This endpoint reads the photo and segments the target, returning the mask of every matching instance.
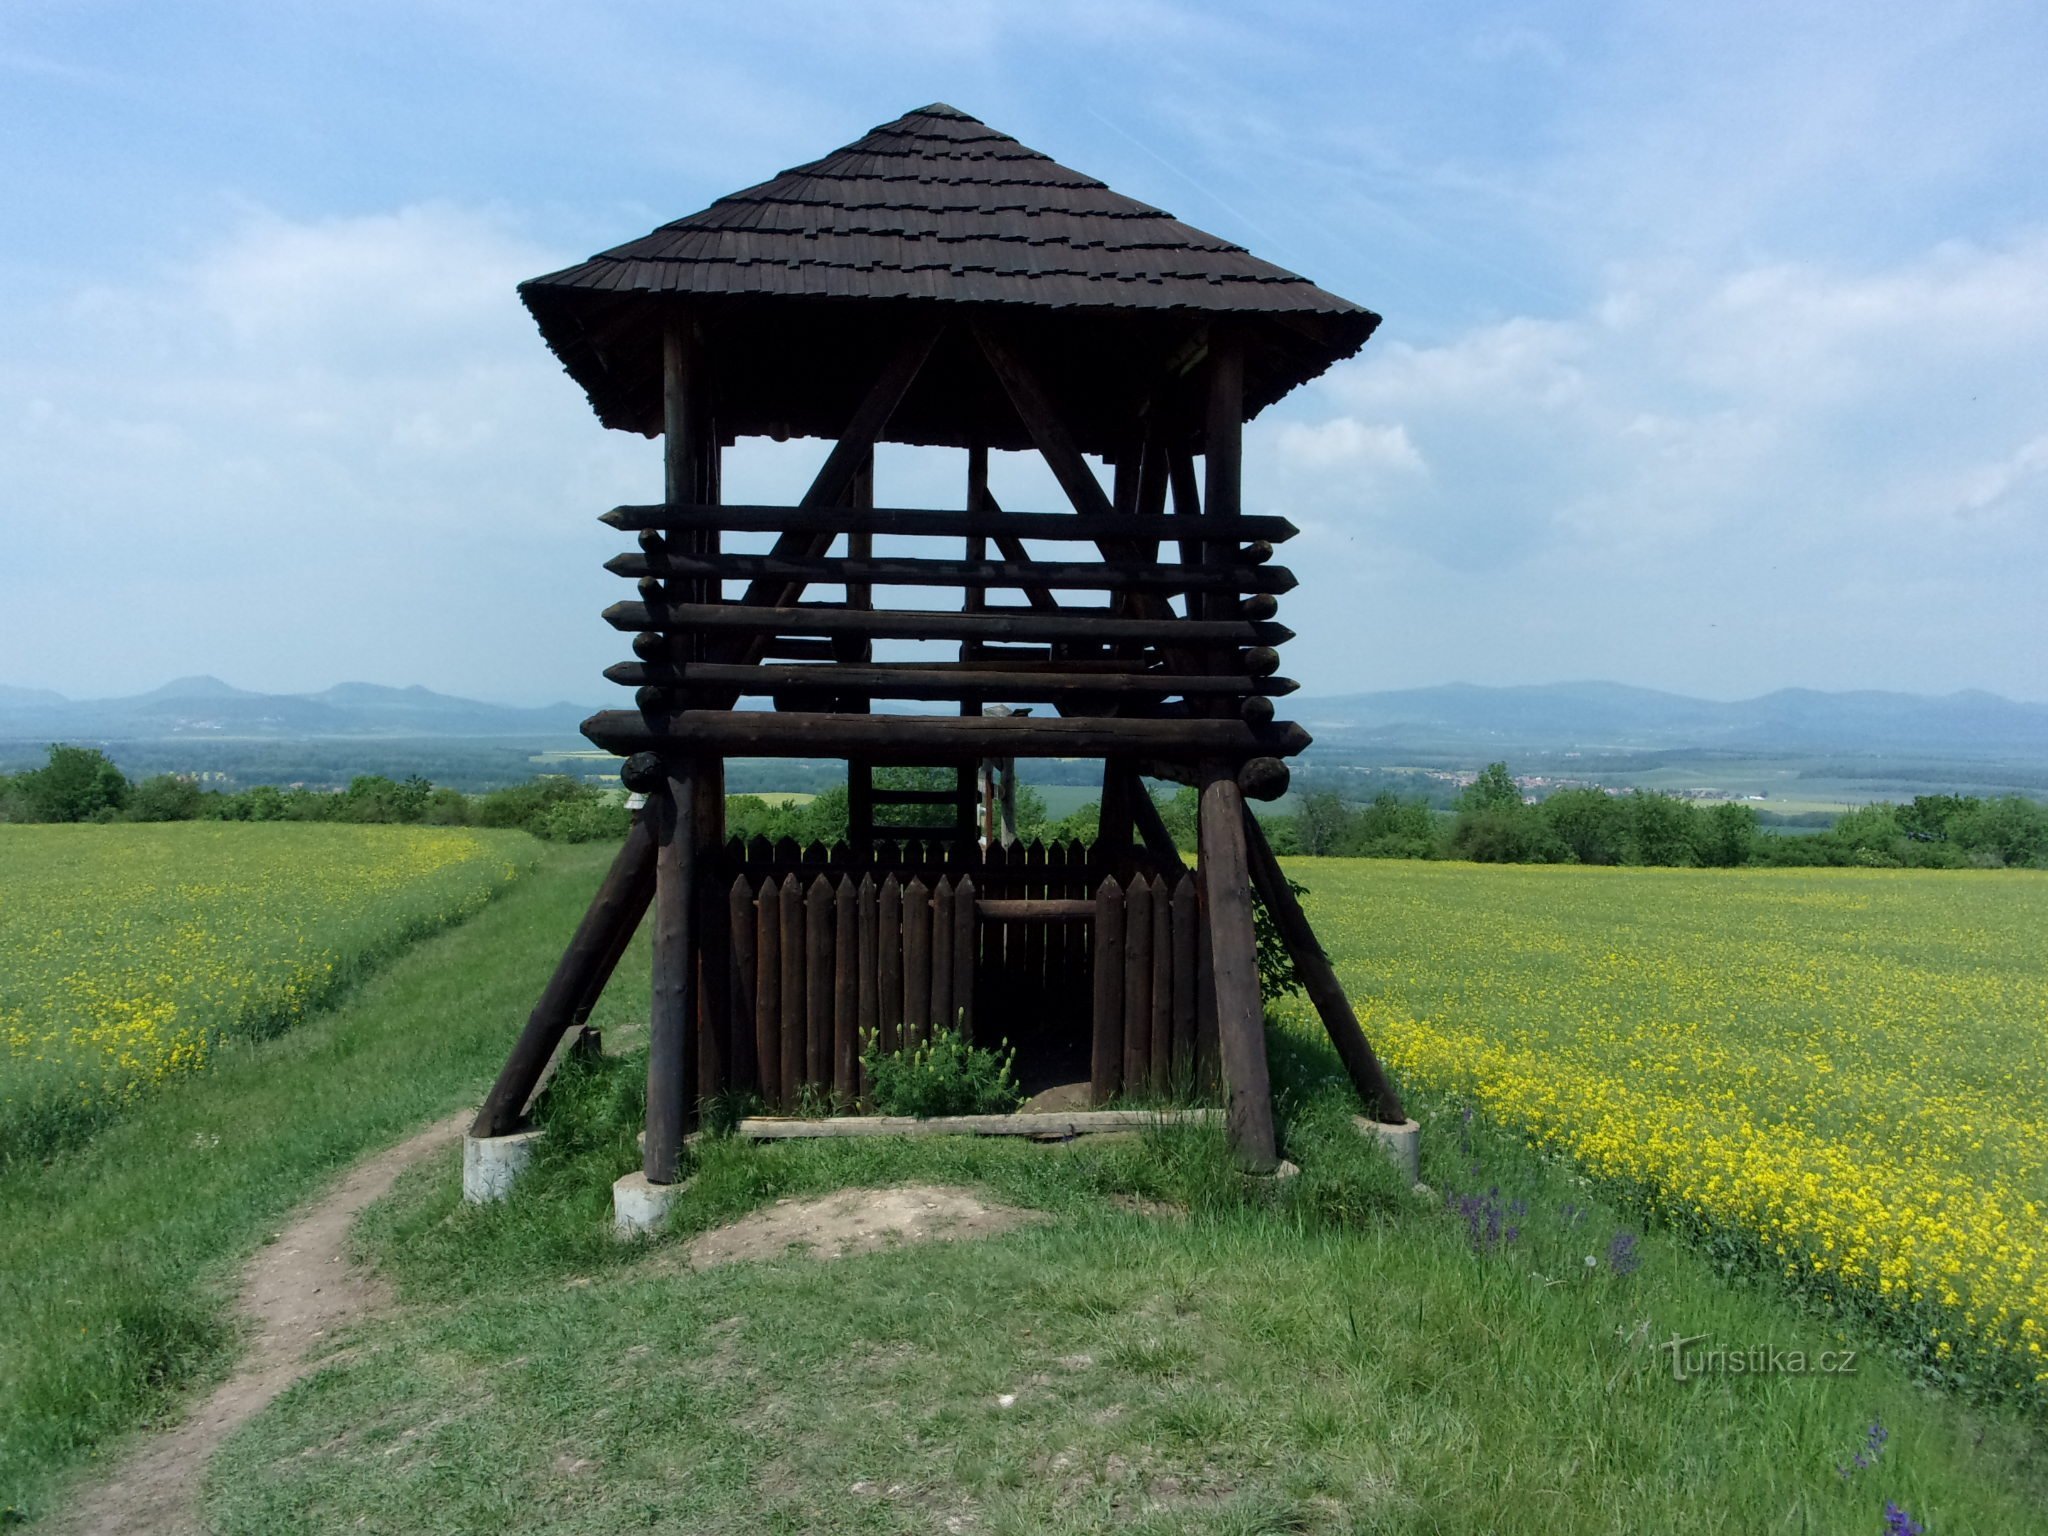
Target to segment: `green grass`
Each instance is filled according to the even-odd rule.
[[[400,1282],[405,1311],[359,1331],[333,1361],[228,1444],[207,1481],[206,1517],[223,1533],[287,1529],[768,1532],[1805,1531],[1879,1532],[1888,1498],[1940,1531],[2028,1529],[2046,1496],[2037,1430],[1922,1387],[1874,1354],[1851,1376],[1673,1378],[1654,1341],[1702,1332],[1725,1344],[1860,1348],[1862,1341],[1789,1305],[1773,1287],[1723,1281],[1705,1260],[1658,1231],[1641,1235],[1641,1269],[1620,1274],[1605,1256],[1632,1219],[1514,1137],[1427,1099],[1426,1180],[1440,1191],[1527,1201],[1517,1240],[1481,1251],[1443,1195],[1417,1196],[1355,1134],[1326,1049],[1276,1036],[1288,1152],[1305,1172],[1269,1190],[1241,1181],[1214,1135],[1166,1123],[1146,1136],[1043,1147],[969,1140],[705,1145],[670,1238],[622,1247],[606,1234],[608,1181],[632,1163],[639,1063],[613,1062],[564,1080],[545,1108],[550,1133],[531,1181],[502,1208],[463,1208],[449,1169],[420,1170],[364,1222],[359,1241]],[[967,1182],[1051,1218],[989,1242],[897,1249],[825,1264],[798,1257],[694,1273],[676,1262],[678,1240],[781,1197],[906,1181]],[[1890,1432],[1878,1463],[1843,1479],[1875,1420]]]
[[[41,1510],[64,1474],[88,1462],[124,1429],[176,1411],[180,1391],[218,1375],[237,1347],[230,1312],[236,1268],[289,1211],[357,1159],[435,1117],[477,1100],[538,993],[610,855],[609,848],[545,848],[538,869],[467,923],[421,942],[328,1010],[275,1040],[230,1043],[208,1073],[173,1083],[84,1146],[41,1166],[18,1164],[0,1176],[0,1510]],[[608,999],[604,1016],[617,1017],[622,1002]]]

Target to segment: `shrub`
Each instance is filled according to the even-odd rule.
[[[1016,1108],[1022,1097],[1013,1076],[1014,1050],[989,1050],[971,1045],[953,1027],[937,1026],[928,1043],[897,1051],[883,1051],[875,1033],[868,1034],[861,1060],[871,1086],[871,1102],[876,1113],[886,1115],[932,1116],[1006,1113]]]
[[[49,748],[46,766],[19,775],[13,783],[35,819],[47,822],[77,822],[110,819],[126,802],[131,791],[129,781],[105,754],[95,749],[53,743]]]
[[[629,829],[632,816],[623,801],[606,795],[560,801],[544,813],[532,830],[538,835],[553,841],[578,842],[624,839]]]
[[[163,774],[147,779],[135,788],[126,807],[127,819],[139,822],[163,822],[195,819],[201,812],[203,800],[202,792],[196,783],[172,774]]]

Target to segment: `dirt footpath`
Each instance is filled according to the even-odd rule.
[[[273,1242],[259,1251],[246,1270],[237,1311],[255,1326],[248,1351],[230,1376],[174,1428],[142,1439],[107,1481],[86,1491],[75,1505],[42,1528],[71,1536],[188,1536],[199,1531],[195,1511],[197,1490],[211,1456],[224,1439],[312,1369],[305,1357],[319,1339],[385,1305],[389,1297],[380,1280],[348,1263],[348,1234],[357,1215],[387,1192],[405,1169],[457,1143],[474,1111],[463,1111],[354,1166],[331,1192],[298,1212]]]

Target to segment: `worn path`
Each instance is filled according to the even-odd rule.
[[[319,1339],[385,1305],[389,1295],[381,1280],[349,1263],[348,1236],[355,1217],[389,1190],[404,1170],[457,1142],[474,1111],[447,1118],[354,1167],[332,1191],[298,1212],[274,1242],[262,1248],[245,1269],[238,1311],[254,1327],[248,1351],[230,1375],[176,1427],[141,1439],[107,1481],[88,1489],[73,1507],[47,1524],[47,1530],[73,1536],[188,1536],[197,1532],[196,1495],[207,1464],[224,1439],[312,1369],[305,1358]]]

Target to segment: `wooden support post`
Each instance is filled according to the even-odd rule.
[[[1174,1074],[1191,1088],[1199,1084],[1196,1029],[1198,942],[1197,927],[1200,920],[1193,877],[1184,873],[1175,885],[1171,902],[1172,1058]]]
[[[1150,1062],[1151,1086],[1155,1095],[1163,1096],[1173,1087],[1172,970],[1171,891],[1165,880],[1155,877],[1150,881],[1152,918],[1150,996]]]
[[[696,912],[694,842],[694,780],[686,766],[681,773],[671,772],[665,790],[655,791],[646,810],[654,816],[657,882],[654,900],[653,966],[650,1010],[646,1129],[643,1172],[650,1184],[670,1184],[677,1178],[682,1146],[696,1100],[696,955],[691,932]]]
[[[744,875],[737,877],[728,894],[727,926],[730,935],[728,997],[729,1012],[730,1084],[737,1092],[766,1094],[766,1085],[761,1078],[757,1048],[758,929],[753,890]]]
[[[1134,776],[1126,759],[1112,757],[1104,759],[1104,772],[1099,807],[1098,833],[1095,845],[1097,857],[1122,877],[1128,878],[1132,871],[1132,852],[1134,836],[1134,810],[1131,803]]]
[[[653,831],[644,813],[636,813],[626,838],[477,1115],[470,1133],[481,1138],[508,1134],[518,1128],[528,1100],[552,1058],[562,1035],[587,1015],[652,898],[656,855]]]
[[[1232,339],[1220,338],[1212,345],[1204,452],[1204,517],[1235,518],[1241,511],[1242,418],[1244,370],[1242,349]],[[1199,602],[1205,617],[1225,615],[1237,606],[1234,594],[1190,594],[1191,608]],[[1233,552],[1202,546],[1204,564],[1221,563],[1230,559]]]
[[[893,1052],[906,1045],[904,1026],[904,944],[901,887],[897,875],[889,874],[884,878],[879,895],[878,1012],[882,1051]]]
[[[1183,867],[1183,860],[1173,838],[1135,765],[1127,765],[1129,802],[1135,828],[1155,861],[1162,865],[1167,876],[1177,878],[1175,872]]]
[[[1123,1054],[1124,899],[1122,890],[1113,877],[1105,876],[1097,891],[1092,946],[1093,984],[1090,1103],[1099,1106],[1114,1098],[1122,1084]]]
[[[805,1081],[830,1096],[834,1083],[834,968],[835,922],[832,884],[822,872],[814,878],[807,892],[805,918],[806,1007],[805,1012]]]
[[[858,889],[857,945],[858,949],[856,1027],[856,1057],[861,1059],[878,1036],[878,1016],[879,963],[877,889],[871,874],[863,874]],[[871,1091],[865,1066],[858,1067],[857,1094],[865,1101]]]
[[[931,982],[929,1009],[932,1032],[955,1025],[953,920],[955,901],[954,882],[941,876],[935,883],[932,898],[933,911],[930,950]]]
[[[1254,1172],[1269,1172],[1278,1162],[1253,924],[1242,798],[1230,763],[1207,759],[1200,767],[1202,847],[1211,964],[1230,1141],[1239,1159]]]
[[[926,1043],[929,1038],[932,971],[931,966],[932,901],[930,891],[921,879],[914,877],[903,893],[903,1045],[908,1048]]]
[[[1363,1032],[1336,973],[1299,904],[1257,820],[1246,807],[1243,818],[1251,878],[1338,1053],[1368,1113],[1378,1122],[1400,1124],[1407,1118],[1402,1102]]]

